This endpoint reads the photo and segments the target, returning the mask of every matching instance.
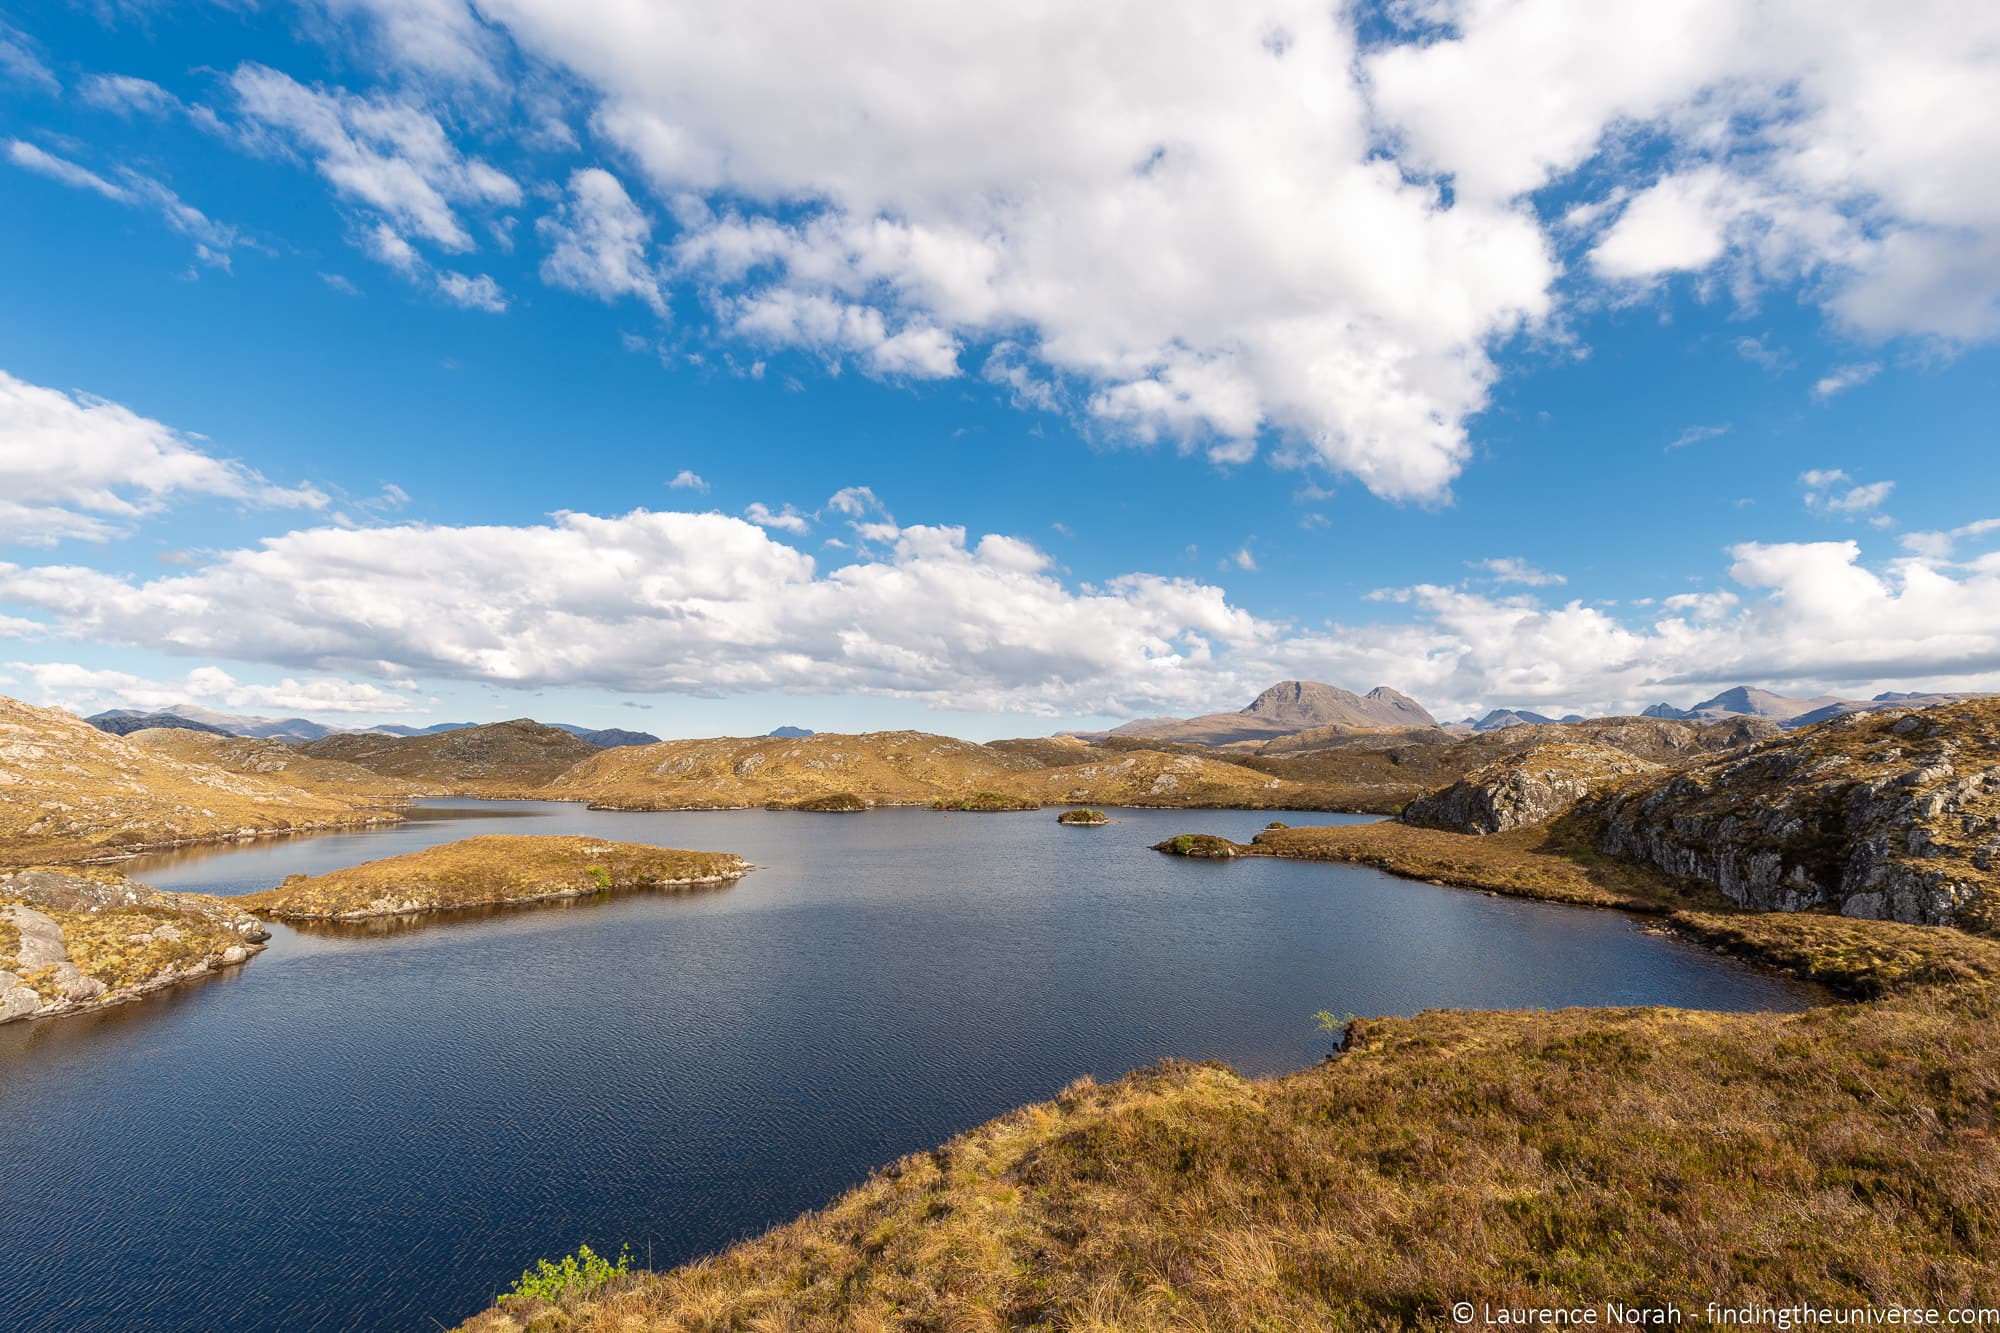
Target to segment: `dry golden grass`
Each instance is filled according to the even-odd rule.
[[[272,778],[230,772],[206,764],[189,762],[102,732],[62,710],[36,708],[0,696],[0,865],[79,861],[133,851],[277,832],[390,821],[400,817],[373,800],[311,792]]]
[[[464,1333],[708,1333],[723,1330],[1267,1330],[1446,1327],[1454,1300],[1538,1306],[1619,1300],[1700,1310],[1708,1301],[1957,1307],[1988,1301],[2000,1280],[1999,1021],[1990,987],[1968,982],[1922,988],[1884,981],[1890,999],[1781,1016],[1644,1009],[1511,1013],[1443,1012],[1353,1023],[1342,1057],[1282,1079],[1246,1080],[1221,1067],[1169,1064],[1102,1086],[1084,1079],[1051,1103],[1025,1108],[889,1167],[824,1211],[672,1272],[632,1275],[576,1300],[510,1302],[467,1321]],[[2000,946],[1966,939],[1948,943],[1991,975]]]
[[[668,888],[717,883],[738,878],[751,867],[734,854],[670,849],[581,837],[491,835],[469,839],[313,877],[292,876],[277,888],[233,900],[247,910],[278,918],[349,919],[586,896],[610,891]]]
[[[1727,904],[1713,892],[1595,851],[1596,827],[1589,814],[1573,812],[1549,823],[1482,836],[1414,827],[1390,821],[1356,825],[1266,829],[1247,845],[1239,845],[1238,854],[1363,864],[1408,878],[1570,904],[1652,911]]]

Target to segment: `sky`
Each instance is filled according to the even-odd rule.
[[[2000,117],[2000,7],[1949,0],[1428,0],[1003,6],[795,0],[364,0],[0,3],[0,692],[81,711],[178,703],[359,726],[532,717],[675,736],[911,727],[985,739],[1232,708],[1284,677],[1403,689],[1446,719],[1507,707],[1600,713],[1693,702],[1739,682],[1794,694],[2000,688]]]

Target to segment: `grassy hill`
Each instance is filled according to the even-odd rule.
[[[424,790],[423,782],[387,777],[372,770],[338,760],[316,757],[287,742],[271,739],[239,737],[179,728],[155,728],[126,733],[127,742],[186,762],[204,764],[236,773],[269,778],[308,791],[386,801],[403,800]]]
[[[230,772],[106,734],[69,713],[0,697],[0,865],[75,861],[125,852],[262,833],[354,825],[398,818],[376,800],[306,790],[270,777]]]
[[[370,733],[344,733],[308,742],[296,747],[305,756],[352,765],[432,794],[509,797],[529,794],[581,762],[607,752],[567,730],[524,719],[407,737]]]

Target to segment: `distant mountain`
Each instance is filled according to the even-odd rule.
[[[1290,680],[1271,686],[1238,712],[1209,714],[1190,718],[1151,718],[1127,723],[1112,730],[1111,735],[1210,745],[1267,740],[1315,728],[1343,727],[1355,730],[1405,729],[1437,726],[1435,718],[1412,699],[1387,686],[1378,686],[1364,696],[1321,682]]]
[[[1751,716],[1769,719],[1790,731],[1848,713],[1877,711],[1888,708],[1924,707],[1986,696],[1961,693],[1884,692],[1868,700],[1838,698],[1834,696],[1792,697],[1748,686],[1736,686],[1683,710],[1662,702],[1645,709],[1642,716],[1672,720],[1709,721],[1735,716]]]
[[[159,710],[113,709],[85,719],[98,726],[101,721],[144,716],[170,715],[228,735],[302,741],[318,739],[338,729],[303,718],[296,717],[277,719],[221,712],[184,701]]]
[[[549,725],[578,737],[601,749],[657,744],[662,739],[649,733],[616,728],[591,729],[569,724],[554,723]]]
[[[1520,709],[1495,709],[1471,725],[1474,732],[1486,732],[1521,725],[1545,725],[1553,723],[1555,719],[1531,711]],[[1573,714],[1569,720],[1583,720]]]
[[[303,754],[353,765],[436,792],[477,795],[515,795],[538,787],[575,765],[604,751],[589,741],[566,730],[523,719],[448,730],[429,736],[401,737],[362,732],[338,734],[300,745]]]
[[[424,737],[471,729],[481,724],[466,722],[446,722],[419,728],[395,723],[366,728],[339,727],[297,717],[279,719],[224,713],[187,702],[156,711],[125,709],[108,710],[84,719],[100,730],[120,735],[151,728],[178,728],[246,738],[275,739],[299,744],[336,735],[382,735],[403,738]],[[594,729],[570,724],[549,724],[600,748],[656,744],[661,739],[651,734],[615,728]]]
[[[787,738],[792,739],[808,737],[815,734],[812,730],[788,725],[776,727],[766,735],[772,738]]]
[[[143,730],[169,728],[193,731],[222,736],[233,735],[221,728],[171,713],[142,713],[130,710],[117,711],[97,714],[84,720],[97,729],[113,735],[124,736]]]

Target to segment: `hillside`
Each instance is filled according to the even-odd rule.
[[[565,773],[546,788],[550,796],[584,799],[601,808],[654,809],[824,806],[826,798],[854,798],[850,804],[933,804],[1001,808],[1002,802],[972,799],[984,794],[1049,804],[1076,803],[1127,805],[1327,808],[1325,793],[1212,757],[1134,749],[1103,749],[1069,738],[986,746],[923,732],[848,734],[823,733],[803,738],[732,738],[666,742],[645,748],[607,751]]]
[[[300,752],[313,758],[337,761],[420,787],[425,793],[488,796],[522,796],[584,761],[609,752],[570,732],[524,719],[515,720],[407,737],[370,733],[348,733],[329,736],[298,746]]]
[[[186,760],[115,737],[62,710],[37,708],[0,696],[0,864],[66,862],[138,850],[261,833],[383,822],[399,817],[370,800],[307,791],[272,778],[235,773]]]
[[[919,731],[854,734],[822,733],[807,737],[724,738],[663,742],[657,745],[601,751],[549,783],[549,795],[588,800],[601,808],[632,809],[731,808],[791,804],[826,796],[845,795],[880,804],[917,804],[983,790],[1005,790],[1008,778],[1042,767],[1037,760]]]
[[[311,755],[296,746],[278,740],[252,738],[178,728],[163,728],[136,731],[127,736],[128,743],[187,762],[208,765],[231,772],[268,778],[310,791],[384,801],[400,801],[422,790],[419,783],[387,777],[357,765]]]
[[[1436,726],[1435,719],[1412,699],[1386,686],[1379,686],[1363,696],[1325,683],[1291,680],[1269,687],[1242,710],[1184,718],[1151,718],[1123,724],[1108,734],[1112,736],[1214,745],[1226,745],[1260,741],[1309,729],[1337,727],[1366,730]]]
[[[1810,725],[1849,713],[1923,707],[1984,697],[1976,694],[1928,692],[1886,692],[1867,699],[1843,698],[1834,696],[1792,697],[1753,687],[1735,686],[1683,710],[1661,702],[1646,709],[1644,716],[1668,719],[1704,721],[1737,716],[1749,716],[1768,719],[1789,730]]]
[[[1512,726],[1474,735],[1458,735],[1434,729],[1368,734],[1331,729],[1306,732],[1265,743],[1253,755],[1231,757],[1258,771],[1316,788],[1336,807],[1396,814],[1410,801],[1447,786],[1472,771],[1535,746],[1579,744],[1609,748],[1649,762],[1672,766],[1699,762],[1719,753],[1784,733],[1773,723],[1748,718],[1699,723],[1638,718],[1610,718],[1571,723]]]
[[[2000,916],[1991,892],[2000,867],[2000,699],[1983,699],[1922,709],[1850,713],[1613,796],[1603,806],[1605,849],[1707,883],[1744,906],[1790,911],[1824,907],[1851,916],[1930,923],[1991,925]]]
[[[1553,742],[1534,745],[1477,768],[1448,787],[1411,801],[1402,812],[1403,821],[1414,826],[1483,835],[1543,822],[1573,807],[1579,800],[1619,783],[1659,772],[1661,766],[1608,746],[1576,742]]]

